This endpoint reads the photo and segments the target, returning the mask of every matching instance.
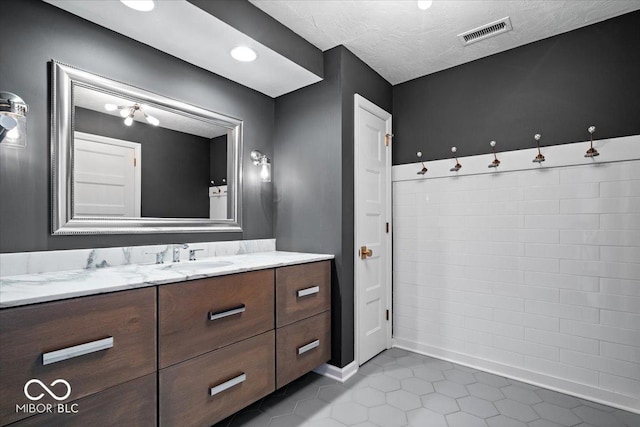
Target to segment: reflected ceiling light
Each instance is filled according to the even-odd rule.
[[[432,1],[430,0],[420,0],[418,1],[417,2],[418,8],[422,10],[426,10],[430,8],[432,5]]]
[[[153,10],[155,6],[155,2],[152,0],[120,0],[123,4],[133,9],[138,11],[147,12]]]
[[[125,118],[124,123],[127,126],[131,126],[136,112],[140,111],[143,115],[148,123],[154,126],[158,126],[160,122],[158,119],[148,114],[144,110],[144,108],[148,108],[148,106],[139,104],[135,104],[130,106],[116,106],[118,105],[107,103],[109,104],[105,104],[105,110],[112,112],[118,110],[121,117]]]
[[[250,62],[254,61],[257,57],[257,53],[252,49],[248,47],[244,46],[239,46],[233,49],[232,49],[230,53],[233,58],[239,61],[244,62]]]

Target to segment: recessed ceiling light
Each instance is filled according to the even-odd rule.
[[[135,10],[145,12],[153,10],[155,6],[154,0],[120,0],[123,4]]]
[[[417,1],[418,8],[422,10],[426,10],[430,8],[432,5],[432,0],[421,0]]]
[[[244,46],[240,46],[231,50],[230,55],[235,59],[239,61],[245,62],[249,62],[254,61],[257,57],[257,53],[252,49],[248,47]]]

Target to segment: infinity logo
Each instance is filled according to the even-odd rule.
[[[44,396],[44,392],[36,396],[32,396],[29,392],[28,389],[30,385],[35,383],[40,385],[44,391],[45,391],[53,398],[59,401],[65,400],[70,396],[71,392],[71,386],[66,380],[62,379],[57,379],[50,384],[51,387],[61,383],[67,386],[67,392],[62,396],[57,395],[42,382],[37,379],[31,379],[25,384],[24,389],[24,393],[27,398],[34,401],[40,400]]]

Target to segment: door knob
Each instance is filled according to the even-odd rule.
[[[364,260],[368,257],[371,257],[373,253],[371,249],[367,249],[367,247],[365,246],[361,246],[360,251],[360,256],[362,260]]]

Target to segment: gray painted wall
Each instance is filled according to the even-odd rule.
[[[596,139],[640,134],[640,31],[640,10],[602,22],[394,86],[393,93],[394,164],[417,162],[416,151],[421,150],[427,160],[451,157],[450,146],[457,146],[459,156],[490,153],[490,140],[497,140],[500,151],[535,147],[534,134],[541,133],[543,146],[589,140],[587,129],[591,124],[597,127]]]
[[[324,77],[323,81],[276,99],[276,133],[274,173],[276,202],[275,231],[278,249],[336,254],[332,274],[332,364],[342,367],[354,360],[353,302],[354,298],[353,269],[353,94],[358,93],[387,110],[391,109],[391,85],[341,45],[324,53]]]
[[[252,149],[259,149],[271,157],[273,153],[274,115],[274,100],[266,96],[79,18],[43,2],[34,0],[9,0],[2,3],[4,13],[12,17],[3,24],[4,35],[0,40],[0,88],[19,94],[30,105],[27,148],[23,150],[0,147],[0,252],[13,252],[151,244],[190,241],[205,241],[268,238],[273,238],[273,201],[271,185],[258,182],[258,169],[250,163],[249,154]],[[50,71],[48,62],[53,59],[173,98],[244,120],[244,140],[243,233],[210,233],[80,236],[51,236],[50,217],[49,91]],[[171,175],[181,171],[166,171]]]
[[[210,148],[212,144],[209,139],[150,125],[135,121],[131,127],[124,126],[122,118],[77,107],[75,111],[76,130],[83,132],[141,143],[141,158],[139,164],[141,168],[141,216],[146,217],[185,218],[209,218],[209,202],[208,193],[210,169]],[[179,171],[179,173],[167,173],[167,171]]]

